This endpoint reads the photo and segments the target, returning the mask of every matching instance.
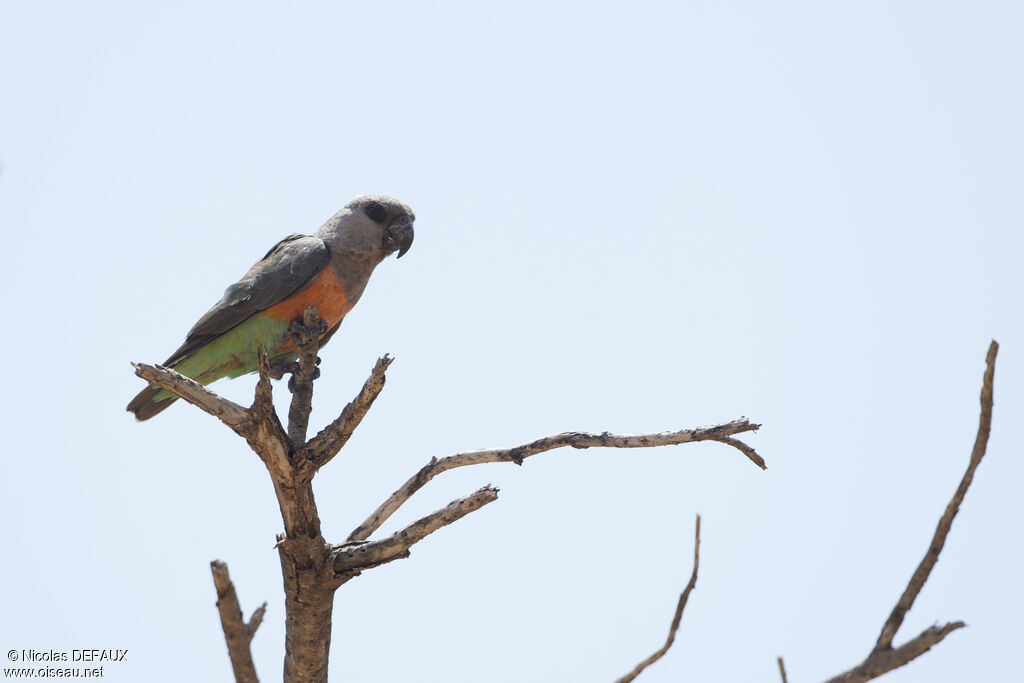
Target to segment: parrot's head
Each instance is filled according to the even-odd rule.
[[[340,249],[361,254],[377,262],[397,251],[400,258],[411,246],[414,237],[413,224],[415,216],[411,209],[400,201],[385,196],[363,195],[352,200],[319,230],[318,234],[333,249]]]

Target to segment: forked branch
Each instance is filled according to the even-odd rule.
[[[426,516],[384,539],[376,541],[347,544],[337,547],[333,556],[334,571],[339,574],[366,569],[409,556],[411,546],[442,527],[451,524],[472,512],[497,499],[499,490],[489,485],[470,495],[451,502],[445,507]]]
[[[318,374],[316,352],[323,326],[315,308],[305,309],[302,320],[293,322],[289,330],[299,348],[299,361],[271,360],[262,348],[258,353],[259,378],[252,407],[246,408],[220,397],[198,383],[168,368],[133,363],[137,375],[214,415],[242,437],[261,458],[271,475],[286,530],[277,543],[284,576],[286,634],[285,681],[326,681],[334,590],[363,570],[409,556],[411,546],[437,530],[497,499],[498,490],[489,485],[420,519],[382,540],[366,541],[406,501],[435,476],[450,469],[491,462],[513,462],[521,465],[528,456],[567,446],[582,449],[594,447],[644,448],[714,440],[736,448],[763,470],[766,464],[753,448],[733,437],[760,428],[744,418],[715,426],[669,432],[630,435],[572,432],[545,437],[513,448],[467,452],[432,460],[390,497],[339,546],[330,545],[323,539],[311,482],[318,469],[331,460],[346,443],[383,388],[391,358],[386,355],[379,359],[357,396],[334,421],[313,438],[306,441],[313,381]],[[261,607],[247,624],[243,620],[225,565],[215,561],[211,566],[217,586],[223,625],[237,681],[257,681],[248,645],[264,614]],[[292,373],[289,388],[293,394],[287,430],[282,425],[274,408],[270,378]],[[680,598],[667,643],[624,681],[663,655],[672,644],[688,595],[695,585],[699,547],[699,516],[693,576]]]
[[[939,557],[952,524],[986,450],[992,422],[994,373],[998,344],[992,340],[986,358],[986,366],[980,398],[981,410],[978,431],[967,470],[940,519],[927,552],[912,576],[908,585],[885,622],[875,646],[864,661],[855,667],[831,679],[826,683],[863,683],[908,663],[941,641],[950,633],[965,626],[964,622],[957,621],[930,627],[903,645],[894,648],[892,642],[904,619],[927,580]]]
[[[569,432],[545,437],[511,448],[472,451],[431,460],[386,500],[346,538],[349,543],[366,539],[377,529],[414,494],[436,476],[446,471],[460,467],[487,463],[512,462],[521,465],[526,458],[547,451],[568,446],[581,449],[594,447],[637,448],[664,446],[704,441],[719,441],[735,447],[762,469],[766,468],[764,461],[752,448],[731,436],[735,434],[757,430],[761,425],[750,423],[746,418],[714,426],[668,432],[630,435],[617,435],[606,432],[598,434],[578,432]]]
[[[248,623],[244,622],[238,598],[226,564],[218,560],[213,560],[210,565],[217,594],[217,605],[236,682],[241,683],[259,683],[250,649],[250,643],[263,618],[266,608],[265,602],[254,612]]]

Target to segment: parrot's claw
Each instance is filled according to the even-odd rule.
[[[295,389],[295,376],[293,373],[289,378],[288,382],[287,387],[290,392],[294,393]],[[321,373],[318,367],[314,369],[311,380],[315,380],[319,378]]]
[[[289,330],[293,336],[295,342],[300,348],[306,345],[302,340],[303,337],[318,337],[326,334],[329,328],[327,321],[320,317],[316,326],[312,327],[308,327],[298,320],[294,320],[290,324]]]
[[[299,361],[293,361],[293,362],[281,365],[272,365],[269,373],[271,378],[277,380],[282,379],[285,374],[294,375],[299,369]],[[319,366],[314,371],[313,379],[319,378],[320,374]],[[320,365],[322,360],[318,355],[315,360],[315,367]],[[291,382],[288,387],[291,388]]]

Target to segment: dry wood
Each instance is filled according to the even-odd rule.
[[[624,676],[618,679],[616,683],[631,683],[642,671],[665,655],[671,647],[674,642],[688,598],[696,583],[699,563],[700,529],[700,515],[696,515],[696,522],[693,569],[689,580],[679,598],[676,609],[665,644],[651,655],[637,665],[634,669]]]
[[[986,358],[986,366],[980,398],[981,410],[978,431],[967,470],[940,519],[928,550],[885,623],[874,648],[863,662],[851,669],[829,680],[828,683],[863,683],[908,663],[928,650],[952,632],[966,625],[961,621],[931,627],[901,646],[893,648],[892,642],[905,617],[928,578],[939,557],[952,524],[977,469],[986,451],[992,421],[994,373],[998,344],[992,340]]]
[[[323,539],[310,477],[301,476],[292,462],[295,448],[281,424],[273,405],[272,388],[269,380],[270,364],[264,349],[259,349],[259,379],[253,406],[247,409],[222,398],[193,381],[169,369],[135,364],[137,374],[216,416],[244,438],[265,464],[271,476],[285,529],[284,539],[277,544],[283,571],[286,597],[286,652],[284,668],[286,681],[326,681],[333,593],[338,584],[330,564],[331,548]],[[300,393],[295,422],[289,425],[289,432],[296,435],[303,433],[308,422],[309,403],[304,401],[301,394],[304,389],[300,378],[296,393]],[[315,336],[316,330],[298,332],[307,357],[310,347],[300,335]],[[315,368],[315,347],[310,364]],[[306,312],[318,318],[315,310]]]
[[[237,433],[248,425],[251,417],[245,408],[214,393],[198,382],[182,375],[171,369],[160,365],[152,365],[131,362],[137,376],[174,394],[219,419]]]
[[[446,506],[382,540],[366,541],[409,497],[436,475],[449,469],[488,462],[521,462],[532,455],[564,446],[632,448],[661,446],[712,440],[735,446],[763,470],[764,462],[752,448],[731,436],[759,428],[744,418],[716,426],[652,434],[622,435],[571,432],[547,437],[513,448],[469,452],[431,461],[390,498],[339,547],[324,541],[312,488],[314,473],[339,452],[379,395],[392,359],[386,355],[379,359],[357,396],[347,405],[340,416],[313,438],[306,442],[319,330],[317,310],[310,306],[292,328],[300,345],[299,363],[272,365],[263,349],[259,349],[259,379],[250,409],[223,399],[196,382],[168,368],[133,363],[137,375],[217,417],[245,439],[266,465],[275,489],[285,530],[277,542],[285,589],[286,650],[283,675],[286,683],[324,683],[327,679],[334,591],[361,571],[410,555],[410,547],[438,529],[497,499],[497,489],[487,486]],[[282,426],[274,407],[270,377],[291,371],[293,396],[287,430]],[[224,630],[229,643],[250,640],[264,613],[261,607],[248,624],[232,622],[233,636]],[[696,547],[694,575],[681,600],[667,646],[671,644],[685,601],[696,577]],[[248,673],[236,674],[238,681],[256,680],[254,670],[250,679]]]
[[[317,468],[335,456],[366,413],[384,385],[384,374],[392,359],[386,356],[379,360],[363,388],[338,419],[306,444],[304,440],[311,406],[311,386],[315,373],[318,312],[312,307],[304,313],[303,323],[292,326],[300,345],[300,361],[291,367],[293,396],[287,433],[281,424],[273,404],[270,361],[263,349],[259,349],[259,378],[252,407],[248,409],[216,395],[198,383],[168,368],[135,363],[136,374],[214,415],[243,437],[265,464],[271,476],[285,528],[277,543],[285,589],[286,655],[284,665],[285,682],[326,682],[334,590],[359,571],[336,573],[333,562],[337,553],[343,566],[348,555],[337,551],[323,539],[311,482]],[[496,497],[496,489],[487,488],[417,522],[393,536],[352,554],[357,557],[378,558],[370,566],[408,554],[408,547],[435,530],[453,522]],[[224,629],[229,643],[245,641],[246,647],[262,617],[263,611],[258,609],[247,626],[239,617]],[[236,673],[237,680],[255,681],[255,670]]]
[[[880,651],[874,651],[859,665],[835,677],[828,679],[827,683],[863,683],[876,678],[892,670],[903,666],[926,652],[953,631],[965,626],[964,622],[959,621],[930,627],[914,638],[901,646]]]
[[[238,598],[226,564],[215,559],[211,564],[211,570],[217,594],[217,606],[236,682],[241,683],[259,683],[250,649],[250,643],[265,613],[266,603],[260,606],[254,613],[248,623],[244,622]]]
[[[995,362],[999,344],[992,340],[986,358],[986,367],[980,399],[981,411],[979,426],[968,467],[953,496],[940,519],[927,552],[919,565],[883,627],[874,650],[884,650],[891,647],[893,639],[902,622],[924,585],[938,559],[954,519],[969,487],[973,480],[974,474],[986,451],[991,427],[993,404],[993,389]]]
[[[497,499],[498,489],[488,485],[474,493],[451,502],[446,507],[416,521],[399,531],[384,539],[368,542],[358,542],[340,546],[335,549],[333,560],[334,571],[340,574],[346,572],[362,570],[409,556],[411,546],[435,531],[454,522],[472,512]]]
[[[305,309],[301,322],[295,321],[289,326],[300,350],[298,363],[289,382],[289,389],[293,392],[289,412],[289,438],[294,448],[305,444],[309,418],[312,407],[313,379],[317,369],[317,354],[320,342],[320,330],[326,332],[326,322],[319,317],[317,306],[309,306]]]
[[[788,683],[786,672],[782,656],[777,657],[777,662],[779,670],[782,683]]]
[[[762,469],[766,467],[762,458],[749,446],[729,437],[735,434],[757,430],[761,425],[750,423],[745,417],[731,422],[714,426],[668,432],[630,435],[616,435],[606,432],[598,434],[578,432],[569,432],[545,437],[511,448],[478,450],[431,460],[386,500],[360,525],[349,534],[347,542],[364,541],[415,493],[437,475],[455,468],[486,463],[513,462],[521,465],[524,459],[539,453],[567,446],[582,449],[596,447],[635,448],[665,446],[704,441],[720,441],[736,447]]]

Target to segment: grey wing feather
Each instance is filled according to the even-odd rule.
[[[189,332],[184,343],[164,364],[171,365],[263,310],[270,308],[307,285],[330,260],[330,250],[319,237],[296,234],[291,234],[280,241],[236,283],[228,287],[222,299],[201,318]]]

